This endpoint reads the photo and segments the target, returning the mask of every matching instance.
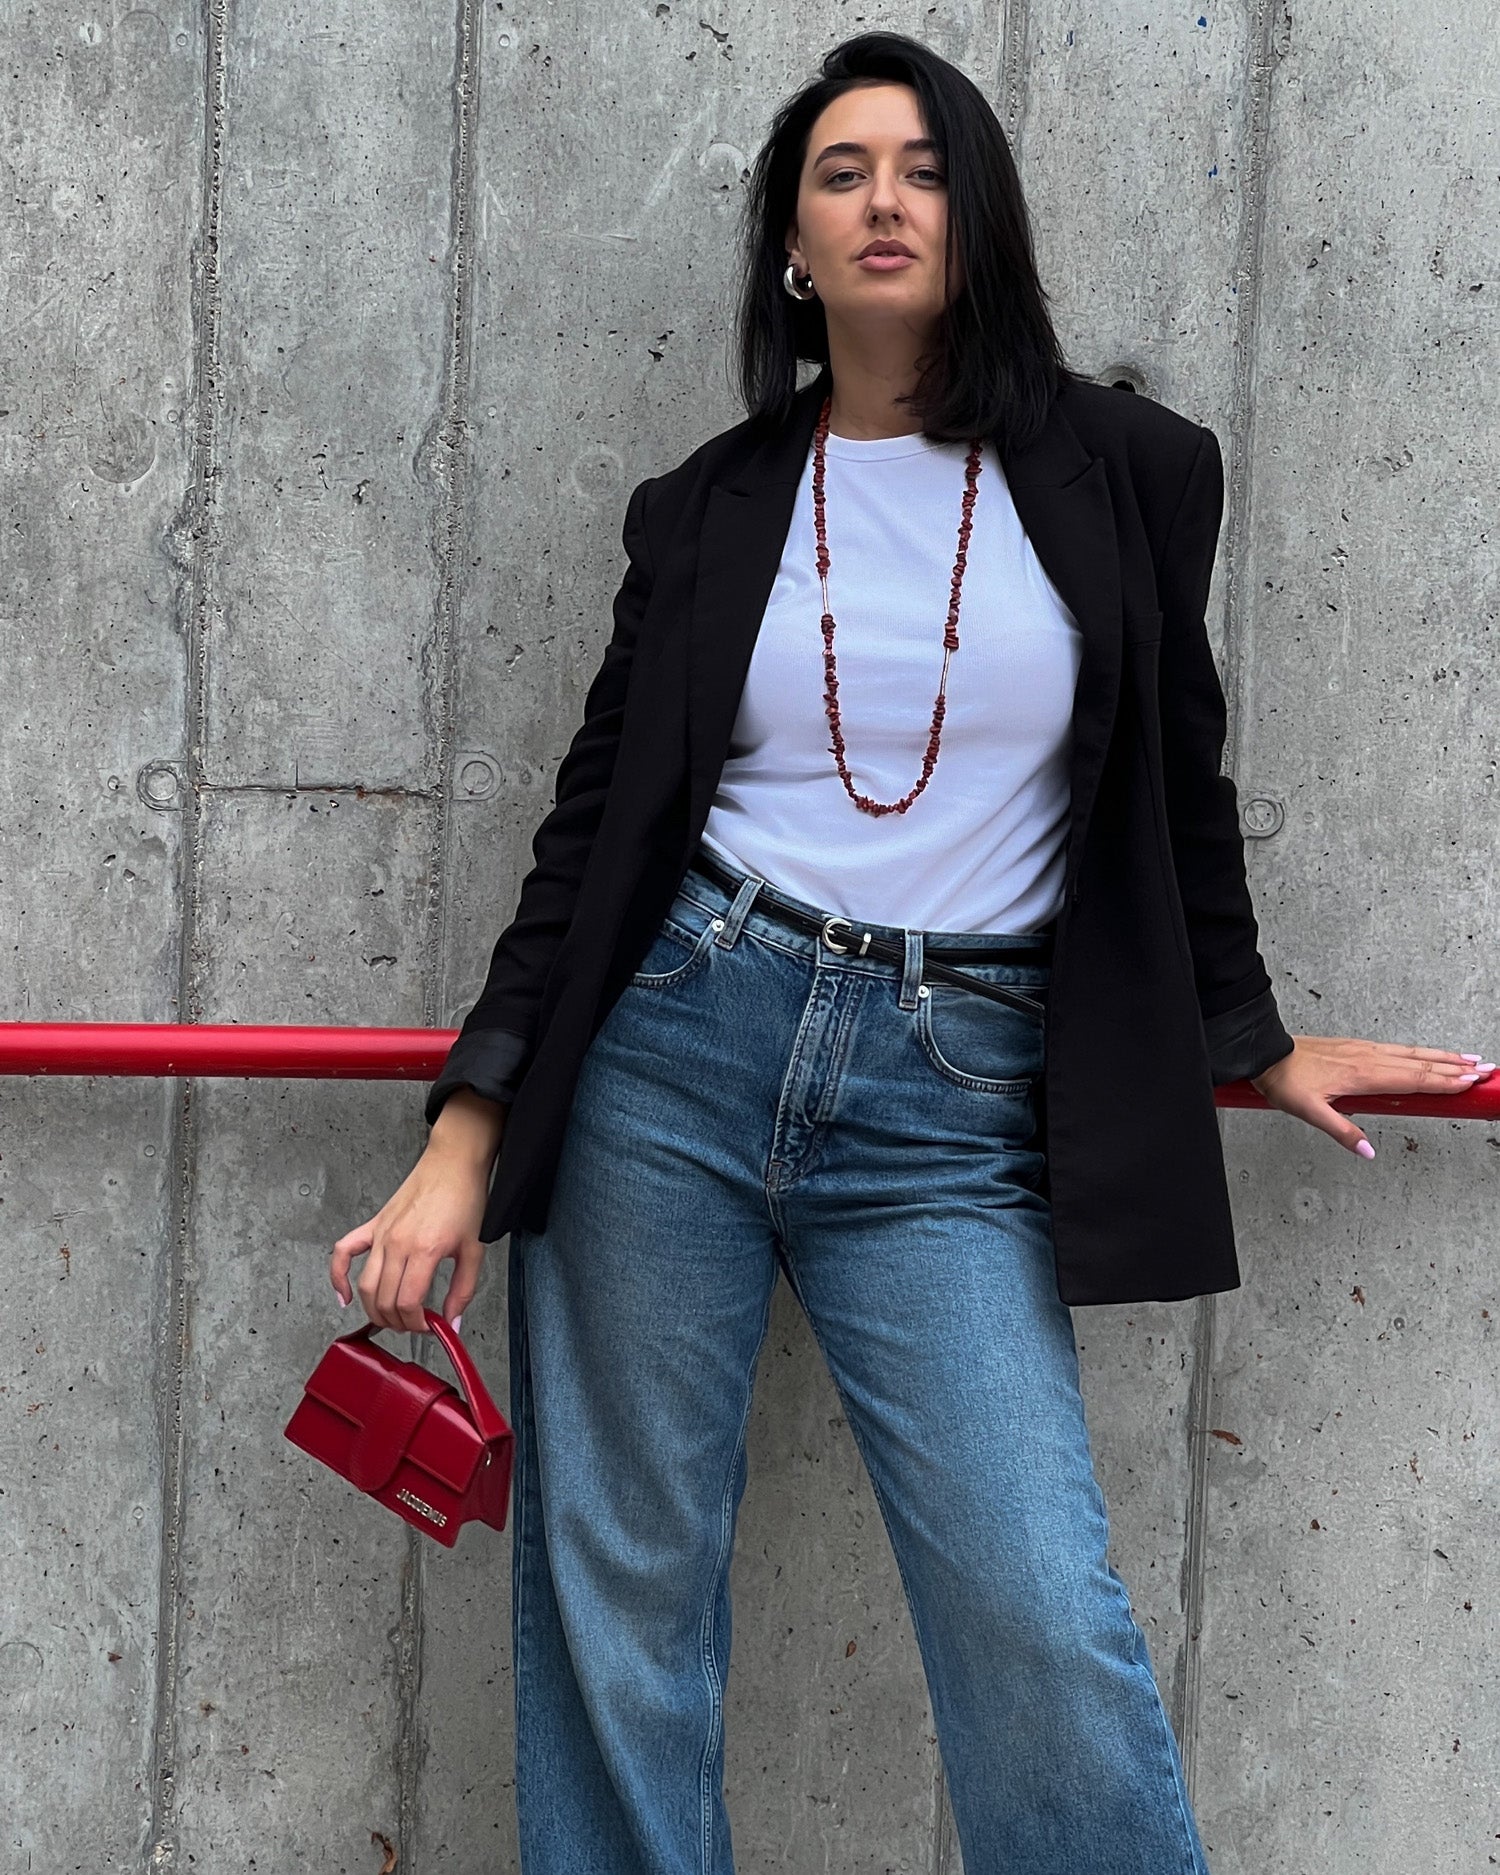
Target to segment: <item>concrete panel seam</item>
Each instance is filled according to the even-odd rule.
[[[479,101],[481,10],[474,0],[458,0],[453,88],[453,147],[450,244],[451,289],[441,403],[430,438],[421,451],[440,494],[435,556],[437,580],[429,661],[432,687],[429,714],[441,778],[433,823],[428,885],[427,961],[423,1011],[430,1024],[443,1000],[448,896],[444,890],[450,843],[449,803],[456,789],[455,748],[456,637],[467,501],[470,434],[468,412],[472,335],[472,287],[475,250],[475,155]]]
[[[1235,275],[1238,316],[1234,342],[1225,520],[1225,618],[1223,683],[1229,718],[1226,748],[1231,773],[1240,773],[1246,639],[1252,627],[1240,574],[1246,556],[1241,551],[1249,516],[1249,460],[1253,445],[1255,400],[1254,367],[1266,215],[1271,80],[1278,61],[1273,43],[1282,0],[1256,0],[1247,41],[1250,53],[1247,87],[1248,115],[1241,218],[1236,246]]]
[[[1230,774],[1239,773],[1247,624],[1242,571],[1246,558],[1241,549],[1248,512],[1248,461],[1253,442],[1255,344],[1266,212],[1271,79],[1278,59],[1277,33],[1282,0],[1255,0],[1249,19],[1244,185],[1235,259],[1237,313],[1230,412],[1225,539],[1225,623],[1222,679],[1228,714],[1226,752]],[[1190,1459],[1184,1559],[1185,1649],[1178,1731],[1190,1804],[1196,1802],[1197,1742],[1202,1692],[1202,1639],[1208,1479],[1206,1441],[1212,1395],[1216,1310],[1213,1296],[1198,1300],[1194,1330],[1194,1371],[1189,1414]]]
[[[456,640],[469,473],[470,429],[468,421],[475,247],[475,159],[479,103],[482,9],[476,0],[457,0],[451,101],[452,117],[449,264],[451,284],[439,409],[419,451],[418,472],[437,493],[434,547],[435,586],[432,632],[423,660],[428,683],[426,713],[439,778],[431,821],[424,942],[423,1009],[425,1025],[433,1026],[444,1001],[451,801],[457,778],[455,742]],[[407,1530],[398,1665],[396,1764],[399,1844],[403,1861],[416,1875],[425,1752],[419,1724],[425,1629],[423,1616],[426,1546],[418,1532]],[[414,1357],[426,1364],[432,1337],[412,1337],[420,1344]]]
[[[215,513],[214,484],[218,469],[219,353],[221,282],[220,238],[225,160],[227,0],[203,0],[204,61],[201,231],[191,263],[194,336],[194,433],[188,489],[163,546],[176,576],[187,666],[184,700],[185,786],[180,790],[183,920],[178,959],[178,1020],[199,1020],[197,938],[201,905],[203,861],[198,784],[202,778],[206,688],[205,647]],[[181,1545],[187,1438],[183,1392],[191,1326],[191,1196],[197,1157],[197,1129],[191,1081],[182,1087],[170,1136],[171,1241],[165,1268],[166,1306],[159,1310],[158,1373],[167,1378],[158,1407],[162,1468],[158,1641],[149,1828],[152,1867],[169,1867],[176,1861],[177,1680],[181,1649]]]

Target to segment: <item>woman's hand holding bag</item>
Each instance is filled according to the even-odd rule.
[[[369,1254],[357,1286],[369,1320],[376,1326],[419,1333],[429,1332],[425,1306],[439,1262],[452,1258],[456,1265],[441,1309],[446,1320],[456,1323],[476,1291],[486,1246],[478,1239],[494,1159],[508,1108],[460,1087],[449,1096],[433,1124],[428,1145],[410,1173],[379,1211],[336,1241],[330,1263],[330,1279],[343,1306],[352,1300],[348,1271],[353,1256]]]
[[[283,1431],[287,1438],[423,1532],[452,1548],[464,1523],[475,1517],[503,1530],[508,1513],[514,1437],[456,1332],[462,1310],[475,1293],[485,1248],[478,1236],[505,1108],[460,1087],[446,1101],[418,1163],[378,1213],[337,1240],[330,1263],[331,1280],[342,1306],[352,1301],[348,1272],[353,1256],[368,1255],[358,1286],[369,1320],[364,1326],[333,1341],[304,1385],[304,1394]],[[378,1327],[438,1335],[458,1376],[459,1388],[415,1362],[400,1360],[370,1339]],[[451,1257],[456,1265],[440,1315],[425,1306],[438,1263]]]

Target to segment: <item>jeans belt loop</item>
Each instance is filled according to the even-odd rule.
[[[904,933],[904,965],[900,990],[899,1005],[902,1010],[909,1011],[915,1009],[924,966],[924,940],[922,931],[907,928]]]
[[[740,884],[724,920],[723,926],[714,939],[715,944],[726,949],[733,947],[755,899],[765,881],[754,875],[746,875]]]

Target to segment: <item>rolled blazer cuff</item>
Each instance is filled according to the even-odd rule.
[[[508,1105],[514,1098],[516,1089],[529,1061],[531,1046],[528,1036],[501,1029],[481,1029],[458,1035],[425,1101],[424,1116],[430,1127],[449,1095],[459,1086],[468,1086],[482,1096]]]
[[[1209,1052],[1212,1082],[1216,1085],[1254,1077],[1293,1051],[1294,1039],[1281,1022],[1273,991],[1268,989],[1249,1000],[1204,1021],[1204,1030]]]

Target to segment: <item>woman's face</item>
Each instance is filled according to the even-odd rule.
[[[800,286],[809,272],[830,321],[854,328],[896,321],[919,333],[930,329],[947,301],[944,254],[948,207],[946,175],[934,148],[905,146],[928,143],[914,90],[903,83],[852,86],[829,104],[812,126],[799,185],[796,214],[787,231],[786,244]],[[891,260],[860,259],[869,242],[892,239],[905,247],[912,258]]]

